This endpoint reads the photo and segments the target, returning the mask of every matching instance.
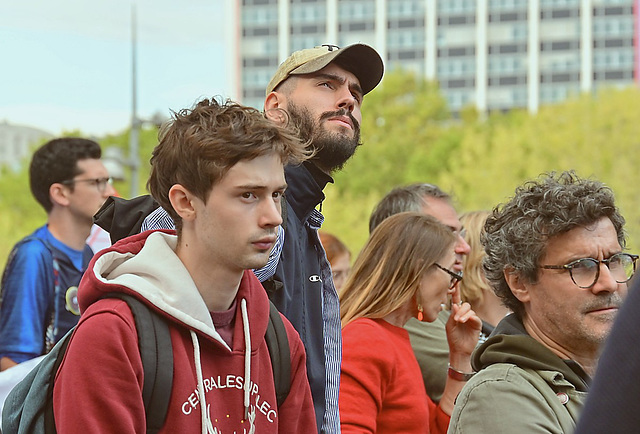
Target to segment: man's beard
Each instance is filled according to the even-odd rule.
[[[333,112],[324,112],[315,123],[309,110],[305,107],[299,107],[294,104],[289,103],[287,110],[290,122],[299,130],[300,137],[304,140],[310,142],[312,147],[315,151],[314,159],[320,168],[330,173],[342,169],[344,165],[354,154],[358,146],[360,146],[360,125],[348,109],[343,109]],[[322,127],[322,121],[337,116],[347,116],[351,120],[353,127],[353,137],[351,138],[343,134],[328,131]]]

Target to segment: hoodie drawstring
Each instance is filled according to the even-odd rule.
[[[197,336],[193,331],[189,331],[191,336],[194,349],[194,358],[196,370],[197,382],[197,388],[200,402],[201,412],[202,434],[213,434],[214,432],[213,428],[209,419],[207,416],[207,406],[204,388],[202,370],[200,355],[200,348]]]
[[[249,327],[246,298],[241,300],[241,309],[245,342],[245,347],[244,386],[244,406],[245,410],[244,415],[244,420],[248,419],[249,414],[250,386],[250,374],[251,340],[249,331]]]
[[[249,416],[250,398],[251,359],[251,342],[247,306],[246,299],[241,299],[241,311],[245,343],[244,364],[244,380],[243,384],[244,398],[244,419],[247,420]],[[196,370],[197,382],[197,389],[200,402],[201,412],[202,434],[212,434],[215,432],[207,413],[207,408],[202,371],[199,342],[196,333],[190,330],[190,334],[194,349],[194,358]]]

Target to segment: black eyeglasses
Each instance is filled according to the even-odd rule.
[[[638,255],[623,253],[617,253],[607,259],[599,260],[592,258],[581,258],[564,265],[543,265],[539,268],[546,269],[568,270],[572,280],[577,286],[584,289],[588,289],[594,286],[599,278],[600,268],[600,263],[605,264],[609,269],[611,274],[618,283],[624,283],[629,281],[634,275]]]
[[[104,193],[108,185],[112,184],[112,177],[107,177],[105,178],[79,179],[74,179],[62,181],[61,184],[67,185],[71,185],[77,183],[85,182],[96,187],[100,193]]]
[[[463,276],[461,272],[456,273],[448,269],[443,267],[437,263],[434,263],[434,265],[451,276],[451,279],[450,284],[448,289],[453,289],[457,283],[463,279]]]

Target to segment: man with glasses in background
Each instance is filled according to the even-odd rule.
[[[115,194],[107,170],[101,161],[101,148],[95,141],[79,138],[59,138],[47,142],[34,153],[30,165],[30,187],[33,195],[47,213],[47,223],[17,243],[10,254],[2,277],[0,293],[0,371],[46,353],[79,320],[79,309],[77,303],[77,287],[84,271],[93,254],[86,242],[93,224],[93,216],[109,196]]]
[[[478,373],[470,379],[457,398],[449,429],[449,433],[573,432],[597,364],[602,345],[627,294],[627,283],[633,275],[638,256],[624,252],[625,242],[624,219],[615,205],[612,191],[601,182],[579,178],[573,171],[559,174],[552,173],[519,187],[510,201],[496,208],[486,221],[483,239],[486,255],[483,264],[488,281],[506,306],[513,312],[500,322],[489,339],[475,350],[471,364]]]
[[[388,193],[377,205],[370,217],[369,228],[370,233],[385,219],[397,213],[411,211],[424,213],[433,217],[451,229],[457,236],[454,248],[455,254],[454,273],[461,273],[463,268],[463,260],[470,251],[470,247],[464,238],[464,229],[455,210],[451,196],[435,185],[426,183],[416,183],[395,188]],[[455,370],[449,370],[449,347],[445,328],[451,312],[449,309],[443,309],[434,322],[423,322],[411,317],[404,327],[409,333],[412,347],[421,370],[427,394],[436,404],[440,401],[448,375],[456,375]],[[455,295],[459,298],[459,289]]]

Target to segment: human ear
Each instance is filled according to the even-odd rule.
[[[69,197],[70,190],[64,185],[60,183],[53,183],[49,188],[49,196],[52,204],[56,204],[62,206],[69,206]]]
[[[178,215],[185,221],[193,220],[196,215],[196,211],[193,202],[194,197],[192,193],[183,186],[179,184],[175,184],[169,189],[168,197],[173,208]]]
[[[264,111],[266,118],[275,123],[283,125],[286,125],[288,121],[288,116],[285,109],[285,99],[284,94],[279,92],[273,91],[266,97],[264,107]]]
[[[505,280],[514,296],[522,303],[528,302],[530,299],[529,286],[525,280],[521,275],[521,273],[516,271],[512,267],[508,267],[503,271]]]

